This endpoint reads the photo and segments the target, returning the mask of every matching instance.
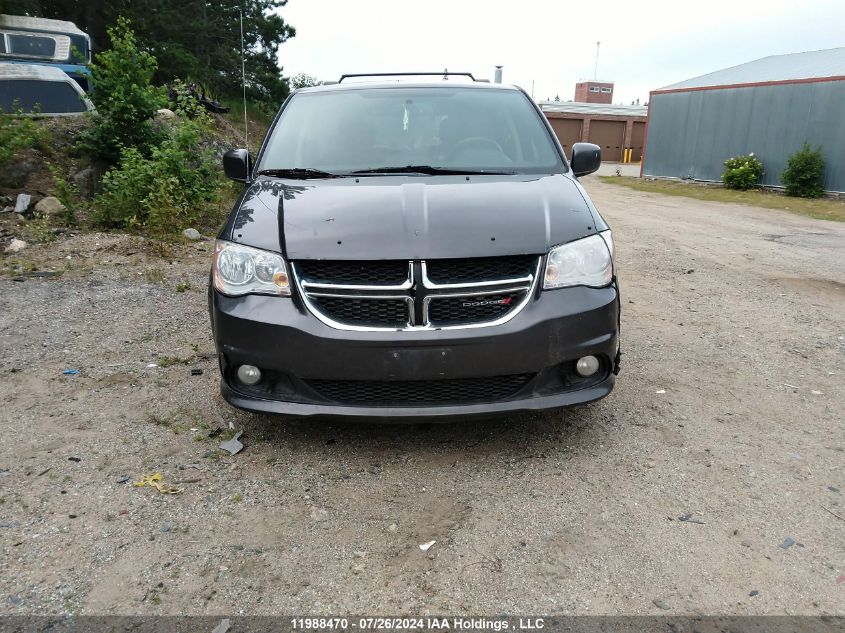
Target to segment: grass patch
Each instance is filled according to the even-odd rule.
[[[163,270],[159,268],[149,268],[144,271],[144,277],[147,282],[151,284],[158,285],[163,285],[166,280],[165,274]]]
[[[171,356],[164,355],[157,358],[157,364],[162,368],[167,368],[172,366],[181,365],[187,366],[194,361],[194,356],[187,357]]]
[[[721,187],[661,180],[645,180],[633,177],[599,176],[602,182],[623,186],[639,191],[692,198],[700,200],[740,204],[787,211],[812,218],[845,222],[845,201],[830,199],[808,199],[788,197],[782,194],[768,190],[755,190],[741,191],[728,189]]]
[[[161,426],[168,427],[172,424],[172,420],[167,418],[162,417],[152,413],[147,413],[147,421],[152,424],[157,426]]]

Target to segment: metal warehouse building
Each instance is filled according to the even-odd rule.
[[[764,162],[765,172],[762,183],[769,186],[780,186],[780,175],[786,166],[789,155],[802,147],[806,140],[813,147],[821,146],[825,162],[824,186],[827,191],[845,192],[845,48],[832,49],[768,57],[685,81],[650,93],[646,147],[641,175],[719,182],[725,158],[753,152]]]

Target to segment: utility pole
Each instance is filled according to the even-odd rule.
[[[597,47],[595,64],[594,75],[594,80],[597,80],[597,72],[599,57],[600,41],[596,42]]]

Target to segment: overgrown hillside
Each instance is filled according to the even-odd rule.
[[[185,84],[176,81],[167,88],[153,83],[157,60],[139,48],[128,22],[120,21],[110,32],[112,48],[98,55],[92,67],[95,87],[91,97],[97,107],[97,113],[82,117],[36,118],[11,114],[0,115],[0,253],[10,256],[33,243],[53,241],[66,232],[96,229],[127,231],[150,239],[170,241],[182,238],[188,228],[207,236],[216,232],[240,189],[223,177],[221,157],[226,150],[244,145],[242,108],[223,114],[211,114],[203,108]],[[253,152],[262,138],[269,120],[262,109],[250,106],[249,137]]]

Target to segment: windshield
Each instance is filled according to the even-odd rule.
[[[542,173],[560,172],[565,169],[546,127],[530,101],[521,91],[462,87],[430,88],[371,88],[296,94],[289,102],[272,132],[259,165],[259,170],[311,169],[336,174],[413,166],[438,168],[455,172]]]

